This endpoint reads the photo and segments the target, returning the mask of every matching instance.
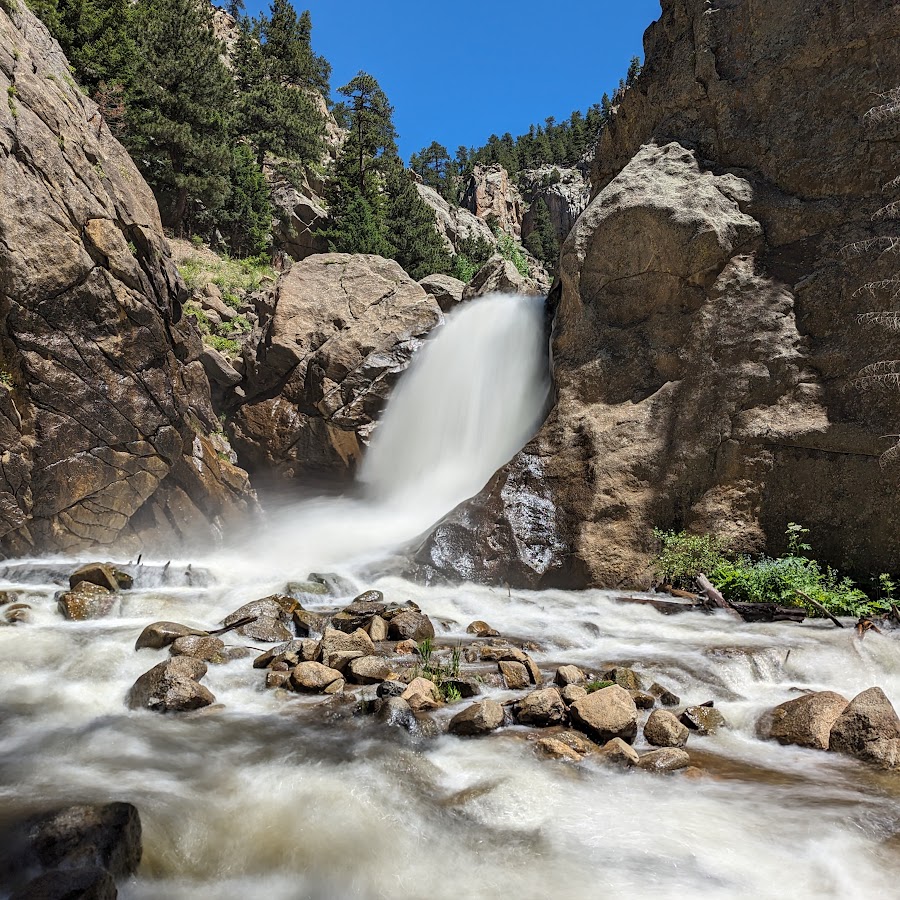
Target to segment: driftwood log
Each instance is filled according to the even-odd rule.
[[[719,608],[725,609],[742,620],[748,622],[766,622],[783,621],[802,622],[806,617],[806,611],[800,607],[786,607],[771,603],[733,603],[725,599],[705,575],[701,573],[697,576],[697,581],[701,588],[701,593],[712,603]]]

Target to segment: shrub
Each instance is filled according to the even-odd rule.
[[[498,251],[504,258],[512,262],[519,274],[527,278],[529,274],[529,268],[528,263],[520,247],[510,235],[504,233],[499,235],[498,244]]]
[[[204,338],[204,342],[218,351],[224,354],[237,356],[240,352],[240,344],[235,340],[218,335],[210,335]]]
[[[727,543],[721,538],[710,534],[698,535],[690,534],[684,531],[667,531],[655,528],[654,534],[661,546],[656,562],[657,571],[663,580],[675,584],[684,584],[702,573],[709,576],[718,566],[726,561]]]

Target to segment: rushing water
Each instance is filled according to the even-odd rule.
[[[899,640],[872,632],[863,640],[828,623],[743,625],[721,615],[663,616],[652,608],[618,603],[610,592],[519,592],[468,585],[428,588],[376,573],[375,558],[412,537],[483,482],[528,437],[543,407],[546,386],[539,304],[517,319],[510,308],[474,306],[455,317],[412,369],[387,416],[366,470],[367,495],[362,500],[322,503],[273,518],[270,530],[239,553],[130,568],[137,578],[114,617],[88,622],[64,622],[53,601],[77,559],[23,560],[0,566],[0,590],[11,589],[32,606],[30,623],[0,629],[0,821],[65,802],[128,800],[139,808],[144,826],[144,858],[138,875],[119,887],[128,900],[336,900],[340,898],[584,898],[870,898],[895,896],[900,872],[900,785],[897,778],[834,755],[759,741],[754,734],[760,713],[806,689],[833,689],[848,696],[877,683],[900,705]],[[137,677],[168,654],[133,647],[144,625],[162,618],[209,629],[246,601],[284,590],[286,581],[327,566],[345,574],[356,591],[376,587],[391,601],[415,600],[434,619],[442,641],[467,641],[466,624],[484,618],[505,637],[535,640],[542,648],[532,654],[547,676],[564,662],[598,673],[607,664],[630,664],[693,703],[714,699],[732,727],[711,737],[691,736],[687,749],[706,774],[696,779],[606,768],[589,758],[577,766],[536,757],[527,728],[511,727],[481,739],[417,738],[353,713],[353,704],[268,690],[248,658],[210,667],[204,681],[223,707],[196,714],[165,716],[125,708],[124,696]],[[468,354],[464,338],[471,327],[492,322],[512,353],[489,377],[479,349]],[[501,701],[513,695],[502,689],[485,690]],[[227,645],[253,643],[229,634]]]

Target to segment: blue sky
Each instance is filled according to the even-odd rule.
[[[551,115],[562,120],[575,108],[584,109],[615,88],[634,54],[642,57],[642,32],[660,13],[659,0],[570,0],[566,3],[531,0],[488,2],[469,0],[441,3],[406,0],[296,0],[297,10],[309,8],[313,18],[313,49],[327,57],[333,66],[332,87],[346,84],[361,68],[377,78],[395,109],[394,118],[403,159],[436,139],[453,153],[458,145],[481,146],[492,132],[519,134]],[[268,6],[268,0],[245,0],[248,14]]]

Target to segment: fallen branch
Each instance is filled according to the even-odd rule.
[[[815,609],[828,619],[835,625],[841,629],[845,626],[819,602],[804,592],[795,588],[795,592]]]
[[[638,597],[621,595],[614,598],[617,602],[652,606],[658,611],[666,615],[675,614],[697,610],[702,611],[707,611],[705,607],[687,602],[683,602],[673,599],[662,599]]]
[[[733,615],[743,620],[743,617],[733,605],[729,603],[719,591],[703,573],[699,573],[696,579],[701,589],[701,594],[703,595],[717,607],[728,611]]]
[[[227,626],[214,630],[207,631],[207,634],[211,636],[218,636],[242,627],[256,621],[259,616],[250,616],[241,619]]]

